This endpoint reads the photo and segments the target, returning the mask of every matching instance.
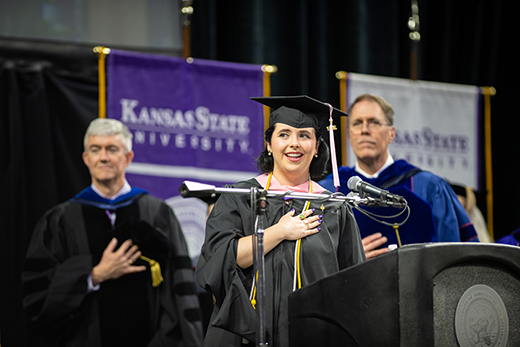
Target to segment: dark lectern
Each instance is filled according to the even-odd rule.
[[[291,294],[289,298],[290,347],[313,346],[462,346],[520,346],[520,247],[494,244],[468,243],[435,243],[408,245],[313,283]]]

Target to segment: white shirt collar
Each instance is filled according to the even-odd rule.
[[[109,197],[105,196],[92,182],[91,187],[93,190],[95,192],[100,196],[103,198],[111,200],[114,200],[120,196],[125,194],[131,191],[131,187],[125,178],[124,183],[123,187],[114,195],[115,196]]]
[[[359,173],[367,178],[377,178],[381,172],[394,163],[394,160],[390,153],[389,153],[386,161],[382,167],[376,172],[372,175],[367,173],[359,167],[359,164],[357,160],[355,166],[355,171]]]

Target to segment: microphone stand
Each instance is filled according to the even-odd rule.
[[[256,308],[258,320],[257,324],[256,343],[257,347],[268,347],[267,336],[265,302],[265,271],[263,215],[265,214],[267,203],[267,198],[298,199],[313,200],[346,202],[352,205],[362,203],[369,200],[354,196],[346,196],[340,193],[332,194],[320,194],[293,192],[268,191],[254,187],[250,189],[240,188],[216,188],[215,186],[188,181],[184,181],[179,190],[182,197],[205,197],[209,196],[214,197],[218,194],[232,194],[241,195],[250,194],[253,214],[253,224],[255,229],[253,236],[253,262],[256,285],[256,293],[257,303]]]
[[[257,304],[256,304],[258,320],[257,321],[257,327],[256,342],[258,347],[263,347],[268,346],[266,332],[267,332],[265,306],[265,282],[264,241],[263,216],[265,213],[267,205],[266,192],[265,190],[259,190],[254,186],[251,190],[251,196],[252,210],[256,212],[252,217],[255,230],[252,240],[253,252],[253,261],[254,271],[253,273],[256,278],[256,296]]]

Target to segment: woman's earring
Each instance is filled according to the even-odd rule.
[[[317,159],[318,155],[316,152],[314,156],[315,157],[316,157]]]
[[[270,151],[268,151],[268,156],[271,156],[272,152]]]

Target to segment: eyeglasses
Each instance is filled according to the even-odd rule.
[[[368,120],[366,122],[368,130],[372,131],[376,131],[380,130],[383,126],[389,126],[388,124],[380,122],[381,121],[375,120]],[[359,121],[353,121],[349,126],[350,131],[354,133],[361,133],[363,129],[365,122]]]

